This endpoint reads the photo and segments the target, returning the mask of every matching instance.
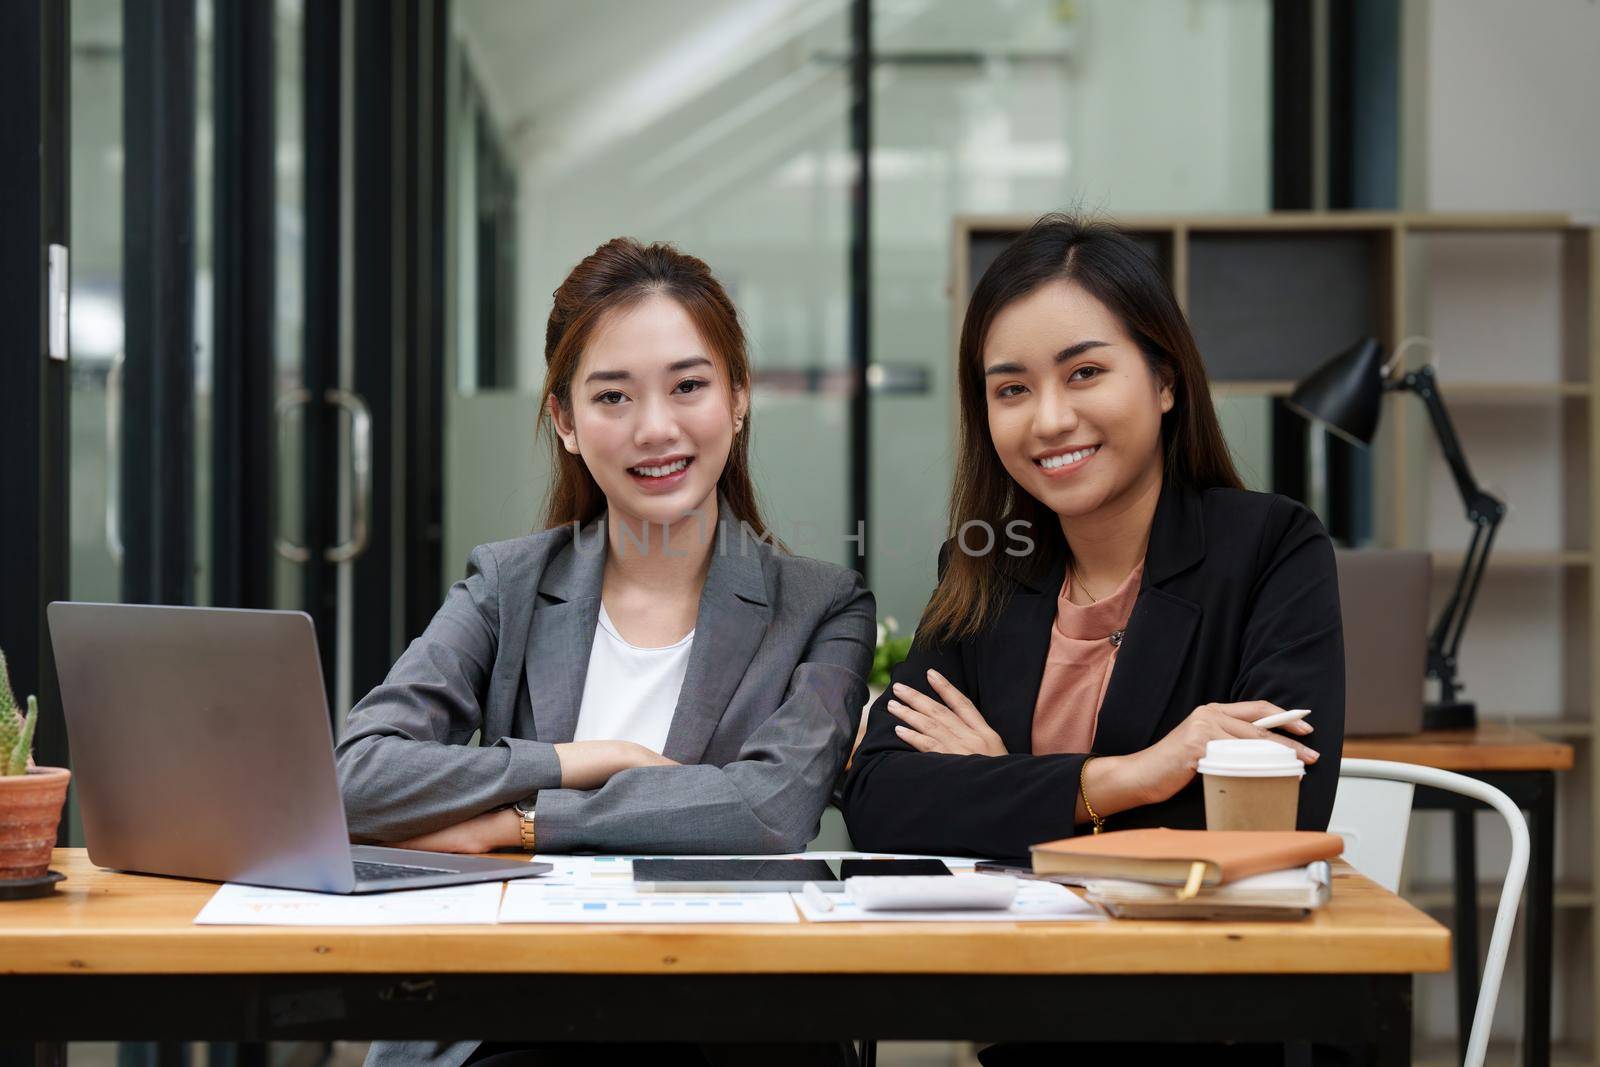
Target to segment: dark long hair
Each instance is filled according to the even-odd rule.
[[[539,422],[548,421],[548,400],[553,395],[565,410],[571,411],[571,388],[585,345],[606,314],[633,306],[654,293],[670,297],[683,307],[706,343],[725,366],[732,388],[750,389],[751,375],[746,340],[735,306],[706,263],[665,243],[644,244],[621,236],[605,243],[579,263],[556,291],[547,325],[545,352],[547,372],[540,403]],[[606,507],[605,497],[581,457],[564,450],[552,426],[548,435],[555,475],[546,503],[545,528],[588,523]],[[759,536],[771,535],[759,510],[749,468],[749,447],[752,419],[747,411],[717,485],[732,512]]]
[[[1213,487],[1243,488],[1215,414],[1205,370],[1188,324],[1165,277],[1148,255],[1132,240],[1112,226],[1062,214],[1046,214],[1002,252],[978,281],[965,314],[957,356],[960,434],[950,506],[950,532],[955,536],[968,522],[983,522],[998,534],[1015,521],[1024,520],[1037,549],[1020,560],[997,551],[974,556],[962,551],[950,551],[945,572],[919,627],[919,637],[957,639],[982,631],[1002,605],[1008,577],[1047,571],[1067,549],[1055,513],[1021,488],[1004,468],[990,437],[983,369],[983,351],[990,328],[1001,310],[1051,281],[1069,280],[1097,299],[1116,316],[1143,353],[1153,373],[1173,390],[1174,405],[1161,419],[1166,482],[1201,489]]]

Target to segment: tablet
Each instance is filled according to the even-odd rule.
[[[684,859],[641,859],[633,861],[633,880],[641,891],[675,892],[799,892],[807,882],[824,883],[829,890],[842,889],[834,871],[826,861],[801,859]]]
[[[913,876],[946,875],[951,873],[942,861],[929,859],[851,859],[841,860],[798,859],[721,859],[672,858],[668,859],[641,859],[633,861],[633,880],[641,891],[668,892],[799,892],[808,883],[817,883],[826,891],[843,891],[842,878],[856,876]]]
[[[840,862],[839,876],[841,880],[853,877],[911,877],[944,876],[953,874],[942,860],[930,858],[916,859],[875,859],[845,859]]]

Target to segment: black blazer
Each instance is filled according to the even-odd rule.
[[[1154,515],[1141,586],[1099,714],[1094,754],[1126,754],[1147,748],[1204,703],[1263,699],[1284,708],[1311,708],[1314,732],[1301,740],[1321,755],[1302,781],[1298,827],[1326,830],[1336,789],[1343,733],[1345,692],[1342,630],[1334,555],[1327,533],[1311,510],[1283,496],[1219,488],[1199,491],[1168,485]],[[1061,554],[1039,577],[1010,580],[1010,597],[989,629],[959,643],[916,640],[907,660],[893,671],[893,680],[934,696],[925,672],[934,667],[974,702],[1009,750],[1000,757],[916,752],[894,734],[887,692],[870,708],[869,725],[844,787],[842,805],[854,846],[866,850],[1022,858],[1031,845],[1073,835],[1082,754],[1031,755],[1032,722],[1066,564]],[[1166,802],[1110,816],[1106,829],[1158,826],[1204,828],[1203,794],[1199,778]],[[942,548],[940,574],[951,545]]]

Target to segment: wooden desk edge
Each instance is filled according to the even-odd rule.
[[[70,876],[54,899],[0,903],[0,974],[557,973],[588,974],[999,974],[1410,973],[1444,971],[1451,965],[1448,929],[1339,864],[1334,899],[1346,903],[1336,923],[1321,917],[1291,923],[1142,922],[817,924],[726,926],[501,925],[381,927],[262,927],[196,926],[189,922],[213,890],[209,884],[161,879],[162,891],[139,896],[121,882],[135,877],[94,869],[80,850],[61,850],[56,861]]]
[[[1346,738],[1343,744],[1343,757],[1387,760],[1464,773],[1480,772],[1565,771],[1572,769],[1575,757],[1573,746],[1564,742],[1549,740],[1523,730],[1488,731],[1482,728],[1478,731],[1454,731],[1390,737],[1381,736]]]
[[[103,937],[0,936],[0,973],[19,975],[330,974],[537,973],[659,975],[682,974],[882,974],[1107,975],[1118,974],[1400,974],[1442,972],[1450,968],[1450,938],[1447,930],[1408,933],[1403,939],[1378,927],[1358,934],[1282,938],[1266,950],[1238,955],[1253,935],[1216,932],[1196,940],[1189,953],[1174,954],[1172,936],[1136,939],[1124,930],[1113,934],[1079,923],[1073,925],[1070,941],[1060,936],[1062,923],[1032,937],[988,924],[982,929],[940,930],[905,923],[890,944],[875,946],[864,928],[843,923],[821,934],[808,929],[803,946],[785,945],[780,955],[767,927],[726,927],[710,938],[664,927],[540,930],[538,938],[488,958],[465,958],[484,949],[483,939],[456,936],[456,928],[414,927],[413,934],[426,940],[375,944],[368,931],[327,929],[257,944],[239,938],[188,944],[169,935],[129,934],[109,945]]]

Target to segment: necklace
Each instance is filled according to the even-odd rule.
[[[1097,603],[1097,600],[1087,588],[1076,573],[1075,567],[1075,563],[1069,563],[1069,569],[1072,579],[1090,600],[1092,604]]]
[[[1098,603],[1097,599],[1091,593],[1076,574],[1075,565],[1069,562],[1069,572],[1071,581],[1076,582],[1078,586],[1090,600],[1092,605]],[[1119,648],[1125,638],[1125,629],[1119,629],[1112,632],[1108,638],[1113,648]]]

